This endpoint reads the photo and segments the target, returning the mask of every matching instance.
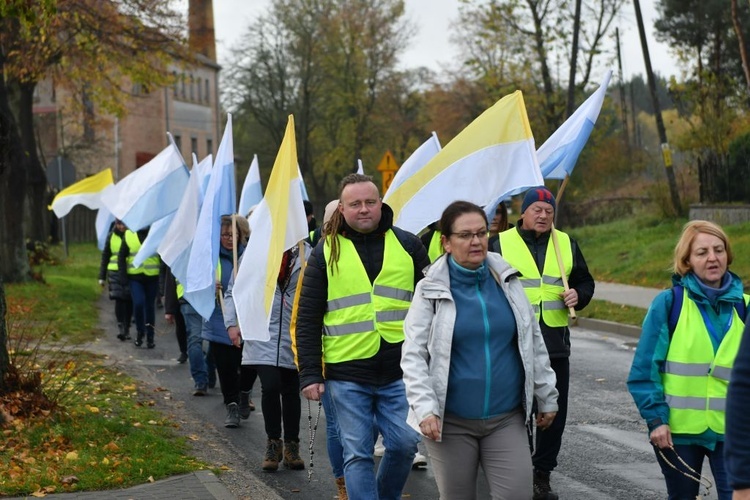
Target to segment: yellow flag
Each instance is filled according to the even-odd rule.
[[[91,209],[98,209],[102,206],[100,193],[107,187],[114,184],[111,169],[108,168],[98,173],[75,183],[59,192],[48,207],[48,209],[53,211],[58,218],[64,217],[71,210],[73,206],[80,204],[84,205]]]

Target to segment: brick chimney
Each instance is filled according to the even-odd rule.
[[[189,42],[189,46],[193,52],[202,54],[212,61],[216,61],[216,49],[212,0],[189,0],[189,11],[188,22],[189,34],[188,38]]]

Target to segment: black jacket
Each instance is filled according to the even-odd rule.
[[[300,374],[300,387],[304,388],[311,384],[323,382],[322,351],[323,318],[327,310],[327,265],[324,254],[324,241],[320,241],[310,255],[304,275],[301,293],[297,307],[296,341]],[[383,203],[381,220],[377,229],[370,234],[363,234],[354,230],[344,222],[338,233],[352,241],[365,268],[372,284],[382,268],[385,241],[384,236],[388,229],[392,229],[398,240],[412,258],[414,265],[408,272],[413,272],[415,286],[423,276],[423,269],[429,265],[428,256],[420,240],[413,234],[392,226],[394,212]],[[325,365],[325,378],[381,386],[402,378],[400,364],[402,343],[391,344],[381,339],[380,350],[372,358]]]
[[[586,307],[594,295],[595,284],[594,279],[588,270],[586,263],[578,245],[574,239],[570,238],[573,261],[572,269],[568,279],[569,287],[575,289],[578,294],[578,303],[574,309],[580,310]],[[570,356],[570,333],[568,327],[551,327],[545,324],[543,318],[540,317],[540,326],[550,358],[561,358]],[[520,234],[536,263],[540,273],[544,268],[546,254],[551,232],[547,232],[537,237],[535,231],[522,229],[520,220],[515,230]],[[499,237],[493,237],[488,250],[503,254],[500,246]]]

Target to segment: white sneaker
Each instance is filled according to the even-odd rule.
[[[426,467],[427,465],[427,458],[418,451],[415,456],[413,462],[412,467],[413,469],[417,469],[421,467]]]
[[[382,435],[378,435],[374,448],[374,456],[378,457],[382,457],[384,455],[385,449],[383,442],[383,438]]]

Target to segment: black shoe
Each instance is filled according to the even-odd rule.
[[[558,500],[558,495],[552,492],[549,479],[551,473],[539,470],[534,470],[533,479],[533,500]]]
[[[121,341],[126,341],[127,339],[124,334],[121,333],[117,335],[117,338]]]
[[[200,386],[197,386],[194,391],[193,395],[196,396],[205,396],[207,393],[208,388],[204,385]]]
[[[134,342],[134,345],[137,347],[141,347],[143,344],[143,338],[140,336],[138,336]]]
[[[155,348],[155,343],[153,341],[149,341],[148,343],[147,341],[147,347],[148,349],[152,349]]]
[[[184,352],[183,351],[177,359],[177,361],[179,364],[183,364],[188,360],[188,356],[187,353]]]

